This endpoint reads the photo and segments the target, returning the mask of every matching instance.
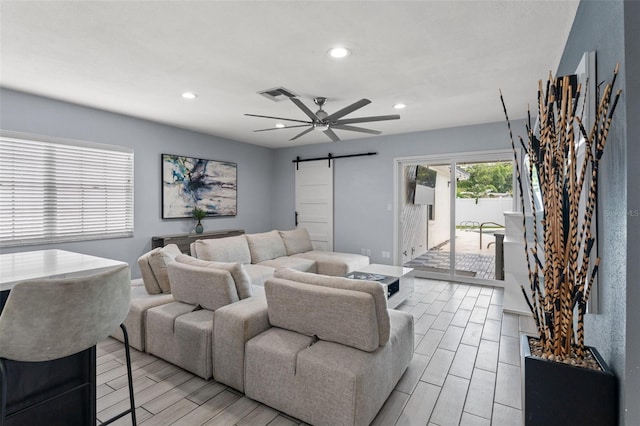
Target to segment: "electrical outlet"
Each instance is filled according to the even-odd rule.
[[[366,249],[366,254],[367,256],[371,256],[371,249]]]

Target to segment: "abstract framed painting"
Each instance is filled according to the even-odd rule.
[[[198,207],[206,211],[207,216],[237,216],[237,164],[232,162],[211,160],[168,154],[162,154],[162,218],[190,218],[193,208]]]

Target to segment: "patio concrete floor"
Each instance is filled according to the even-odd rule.
[[[456,235],[455,248],[456,252],[455,261],[456,274],[466,276],[470,276],[485,279],[495,279],[495,238],[492,233],[488,233],[484,232],[482,236],[482,248],[480,245],[480,232],[471,230],[457,230]],[[430,250],[405,263],[405,267],[434,272],[448,273],[450,266],[449,256],[451,247],[449,242],[436,249]]]

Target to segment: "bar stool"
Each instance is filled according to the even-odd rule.
[[[88,387],[92,383],[83,383],[21,409],[7,416],[7,373],[6,360],[35,363],[60,359],[87,350],[106,338],[120,325],[123,331],[128,379],[130,408],[101,424],[108,424],[130,413],[132,422],[136,424],[129,343],[126,329],[122,323],[128,313],[130,304],[130,269],[126,265],[105,272],[83,277],[33,280],[19,283],[12,288],[0,317],[0,368],[2,391],[0,426],[4,424],[5,420],[58,398]]]

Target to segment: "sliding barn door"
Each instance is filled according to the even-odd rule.
[[[306,228],[309,232],[314,250],[333,251],[333,161],[325,160],[295,163],[295,194],[296,228]]]

